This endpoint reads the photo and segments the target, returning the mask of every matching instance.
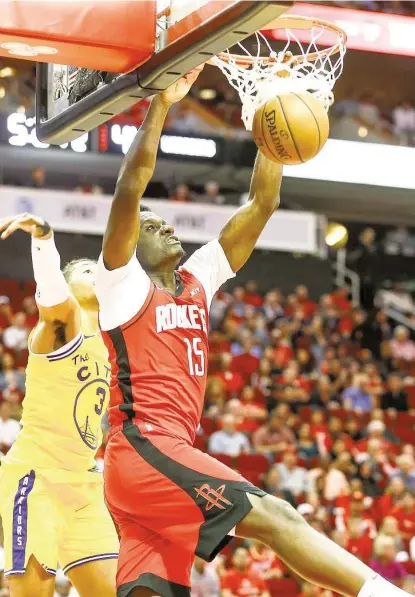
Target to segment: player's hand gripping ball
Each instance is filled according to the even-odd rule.
[[[272,161],[288,165],[294,165],[304,163],[316,156],[327,141],[329,130],[329,120],[325,109],[322,103],[310,94],[286,93],[266,101],[255,113],[252,131],[255,142],[260,152]]]

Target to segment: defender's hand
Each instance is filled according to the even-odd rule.
[[[3,241],[6,239],[17,230],[22,230],[27,233],[32,235],[33,237],[46,239],[51,237],[52,233],[49,225],[41,218],[32,214],[26,213],[22,213],[8,218],[0,219],[0,232],[2,232],[0,237]]]
[[[199,75],[202,70],[204,65],[201,65],[191,71],[186,75],[174,84],[169,87],[164,91],[160,95],[162,101],[168,104],[172,104],[177,102],[184,98]]]

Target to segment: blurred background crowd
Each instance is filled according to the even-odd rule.
[[[212,303],[209,374],[204,411],[195,446],[208,452],[272,494],[287,500],[305,516],[311,525],[359,557],[394,583],[407,587],[415,570],[415,341],[408,328],[394,323],[381,309],[353,308],[346,289],[339,288],[312,301],[306,286],[300,285],[284,296],[276,286],[264,294],[252,279],[245,286],[219,292]],[[317,588],[299,581],[267,548],[237,540],[209,566],[197,559],[193,572],[193,594],[199,597],[264,595],[315,596],[322,594]],[[0,446],[5,454],[16,438],[24,393],[24,369],[27,357],[27,337],[37,318],[32,282],[20,285],[10,280],[2,280],[0,302]],[[104,443],[98,455],[99,466],[103,466]]]

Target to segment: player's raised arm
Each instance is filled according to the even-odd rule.
[[[250,256],[261,233],[270,218],[279,205],[280,197],[280,189],[282,178],[282,165],[271,161],[259,152],[258,152],[252,177],[248,201],[244,206],[240,207],[227,223],[219,236],[219,241],[226,255],[232,269],[235,273],[243,266]]]
[[[34,351],[43,354],[53,351],[57,348],[56,343],[57,336],[61,336],[61,344],[71,341],[80,331],[81,320],[79,304],[70,294],[67,283],[60,268],[60,256],[55,245],[52,228],[43,219],[27,213],[0,220],[1,239],[5,240],[18,229],[32,235],[32,260],[35,280],[37,284],[36,299],[39,311],[39,322],[34,331],[32,338],[32,347]]]
[[[136,249],[140,228],[139,203],[154,172],[158,146],[163,126],[170,106],[179,101],[186,95],[202,69],[198,67],[162,93],[154,97],[142,126],[139,131],[123,162],[118,179],[103,242],[103,257],[106,268],[110,270],[120,268],[128,263]]]

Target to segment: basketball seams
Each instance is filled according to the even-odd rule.
[[[303,164],[305,162],[304,161],[297,146],[297,144],[292,132],[288,119],[285,112],[283,104],[279,96],[276,96],[275,100],[276,99],[277,99],[279,103],[282,115],[283,116],[294,147],[299,159]]]
[[[276,157],[272,150],[272,145],[270,149],[268,142],[267,144],[267,137],[265,136],[264,125],[264,115],[267,102],[265,102],[262,107],[259,121],[260,123],[261,136],[264,144],[264,146],[271,155],[272,156],[279,161],[277,155]],[[266,158],[270,159],[267,155]]]
[[[300,96],[294,93],[292,94],[303,103],[311,114],[316,125],[318,133],[318,152],[320,151],[321,147],[321,133],[319,124],[313,111],[306,101]]]

